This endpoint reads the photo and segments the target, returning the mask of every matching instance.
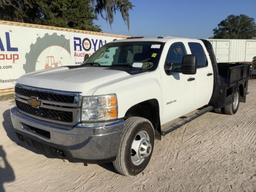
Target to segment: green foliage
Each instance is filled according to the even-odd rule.
[[[19,0],[15,1],[9,0],[0,0],[0,18],[5,20],[20,21],[28,21],[32,20],[33,17],[36,17],[36,15],[33,15],[37,12],[35,10],[38,8],[32,6],[35,6],[33,1],[27,0]]]
[[[256,37],[256,24],[253,18],[250,17],[245,15],[241,15],[237,16],[233,15],[229,15],[225,20],[221,21],[218,25],[218,27],[213,30],[214,34],[214,37],[212,38],[219,39],[250,39]]]
[[[95,11],[96,13],[101,15],[106,21],[108,21],[110,25],[113,23],[114,13],[115,15],[117,11],[121,11],[120,12],[124,21],[128,27],[128,30],[130,26],[129,15],[129,11],[132,9],[133,5],[129,0],[91,0],[94,5],[95,3]]]
[[[14,0],[0,0],[0,19],[22,22],[26,22],[40,24],[52,25],[62,27],[67,27],[87,30],[100,31],[100,27],[93,24],[93,20],[96,19],[96,14],[99,14],[112,25],[114,15],[116,11],[120,11],[125,22],[129,29],[129,10],[132,8],[132,4],[127,0]]]
[[[100,30],[99,27],[94,25],[93,21],[95,18],[92,7],[91,8],[90,0],[82,0],[84,1],[78,0],[38,0],[37,2],[40,12],[40,17],[43,21],[43,24],[59,26],[64,27],[76,28],[80,29],[98,31]]]
[[[15,0],[17,1],[9,0],[0,0],[0,18],[5,20],[9,20],[22,22],[26,22],[40,24],[50,25],[62,27],[67,27],[87,30],[100,31],[99,27],[93,24],[93,20],[97,17],[96,16],[92,7],[90,0],[46,0]]]

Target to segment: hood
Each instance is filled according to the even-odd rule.
[[[114,82],[123,80],[132,76],[126,72],[119,70],[115,70],[107,68],[101,67],[85,67],[77,68],[63,67],[31,73],[23,76],[17,80],[17,83],[24,84],[24,85],[36,87],[56,90],[65,91],[80,92],[85,95],[92,95],[96,91],[98,87],[105,86]]]

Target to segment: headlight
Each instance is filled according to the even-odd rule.
[[[82,121],[103,121],[116,119],[118,116],[118,110],[117,99],[116,95],[112,94],[111,95],[95,96],[89,96],[83,97],[82,107],[81,118]]]

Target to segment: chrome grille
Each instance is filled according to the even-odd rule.
[[[18,109],[22,112],[26,113],[28,115],[41,119],[52,122],[57,122],[57,123],[73,125],[77,123],[80,119],[80,113],[81,101],[79,93],[71,92],[58,91],[39,88],[32,87],[18,84],[15,87],[15,95],[16,105]],[[40,106],[36,108],[32,106],[30,102],[31,98],[37,98],[41,102]]]
[[[21,101],[16,100],[16,106],[21,110],[32,115],[35,115],[40,117],[54,120],[59,121],[68,122],[72,123],[73,121],[73,117],[72,112],[67,112],[56,110],[49,109],[40,107],[41,108],[34,108],[29,105],[25,103],[19,102]]]
[[[58,93],[53,93],[49,90],[43,90],[45,91],[39,90],[37,89],[32,87],[30,88],[24,88],[24,86],[18,85],[16,86],[15,87],[15,93],[21,95],[25,96],[30,97],[32,96],[37,97],[42,100],[53,101],[67,103],[74,103],[75,101],[75,96],[73,95],[66,95]]]

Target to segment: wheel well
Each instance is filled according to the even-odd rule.
[[[246,92],[247,82],[244,83],[239,85],[239,93],[242,98],[245,98],[246,96]]]
[[[244,86],[241,84],[239,87],[239,92],[240,96],[244,97],[245,95],[244,90]]]
[[[239,89],[240,101],[242,102],[246,102],[247,88],[248,84],[247,86],[247,82],[243,82],[245,83],[239,85]]]
[[[126,119],[132,116],[142,117],[148,119],[152,124],[154,126],[156,137],[160,139],[161,137],[161,128],[160,123],[159,108],[159,104],[157,100],[155,99],[151,99],[137,104],[133,106],[126,112],[125,117]]]

